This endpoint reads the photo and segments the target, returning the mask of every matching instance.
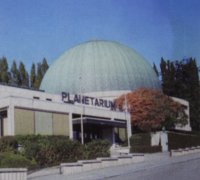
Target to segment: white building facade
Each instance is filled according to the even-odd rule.
[[[64,102],[61,94],[51,94],[40,91],[30,90],[26,89],[0,85],[0,136],[19,135],[37,134],[46,135],[65,135],[73,139],[81,140],[81,134],[83,134],[84,142],[90,141],[93,139],[106,139],[115,144],[117,139],[125,142],[131,134],[130,114],[109,109],[109,108],[83,104]],[[81,127],[81,122],[83,125],[83,130]]]

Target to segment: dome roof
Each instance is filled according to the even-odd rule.
[[[79,45],[67,51],[52,64],[46,73],[43,79],[41,84],[40,89],[45,90],[46,92],[58,94],[62,92],[62,91],[71,93],[73,94],[82,92],[83,93],[97,92],[110,91],[129,91],[134,90],[138,88],[149,88],[160,89],[160,84],[158,79],[153,69],[149,63],[140,55],[134,50],[116,42],[106,41],[90,41]]]

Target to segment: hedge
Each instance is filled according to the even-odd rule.
[[[0,152],[1,152],[16,151],[18,146],[18,143],[15,137],[11,136],[4,136],[6,137],[1,137],[0,140]]]
[[[162,151],[162,147],[159,145],[157,146],[131,146],[130,152],[133,153],[152,153],[161,152]]]
[[[64,136],[49,136],[33,135],[30,135],[26,136],[18,136],[16,137],[20,145],[23,147],[21,153],[26,157],[31,160],[34,159],[37,163],[38,165],[43,167],[46,166],[50,166],[59,164],[61,162],[71,162],[76,161],[79,159],[83,159],[84,155],[84,148],[79,142],[70,140],[68,137]]]
[[[143,145],[147,146],[151,146],[151,134],[149,133],[140,133],[138,134],[133,134],[130,139],[130,145],[133,146],[145,146]]]
[[[131,144],[130,152],[133,153],[150,153],[161,152],[162,150],[162,149],[161,145],[155,146],[151,146],[151,134],[149,133],[142,133],[138,134],[133,134],[130,139],[130,146]]]
[[[110,147],[110,143],[108,141],[104,140],[98,141],[100,140],[95,140],[90,142],[85,145],[85,159],[94,159],[98,157],[109,157],[110,155],[110,150],[109,152]]]
[[[36,162],[30,160],[23,156],[19,154],[15,154],[11,152],[6,152],[8,153],[0,153],[0,168],[28,168],[30,169],[35,167],[36,166]]]
[[[82,159],[93,159],[97,157],[107,157],[111,155],[109,151],[110,147],[110,142],[103,140],[93,141],[83,145],[79,142],[70,140],[67,136],[53,136],[31,135],[24,136],[19,136],[11,137],[7,137],[0,139],[0,143],[2,147],[0,152],[7,152],[8,148],[11,152],[15,153],[17,152],[25,158],[30,161],[36,162],[38,167],[45,167],[50,166],[57,165],[62,162],[75,162]]]
[[[198,134],[186,134],[182,133],[168,132],[168,144],[169,150],[173,149],[186,148],[186,147],[199,146],[200,144],[200,135]]]

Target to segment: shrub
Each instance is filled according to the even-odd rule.
[[[5,137],[1,137],[0,140],[0,152],[1,152],[16,151],[18,147],[18,144],[16,138],[13,136],[3,136]]]
[[[162,147],[159,145],[157,146],[131,146],[130,152],[133,153],[152,153],[161,152],[162,151]]]
[[[37,165],[36,164],[34,161],[32,161],[29,160],[23,156],[19,154],[15,154],[11,152],[6,152],[8,153],[0,153],[0,168],[22,168],[20,167],[32,168]]]
[[[110,143],[106,140],[95,140],[90,142],[85,145],[85,158],[88,159],[94,159],[98,157],[106,157],[110,156],[110,152],[109,151],[110,147]]]
[[[43,137],[40,135],[29,135],[25,136],[21,135],[17,135],[19,136],[16,136],[16,138],[20,146],[22,147],[21,152],[23,155],[29,159],[35,159],[35,157],[37,156],[37,152],[38,153],[45,142],[46,137],[44,135]]]
[[[69,162],[76,161],[79,159],[83,159],[84,149],[84,148],[79,142],[70,140],[68,137],[64,136],[48,136],[34,135],[31,135],[27,136],[18,136],[17,138],[20,144],[22,145],[23,149],[22,154],[29,159],[33,159],[37,162],[39,166],[49,166],[56,165],[62,162]]]
[[[161,152],[162,150],[162,149],[161,145],[155,146],[151,146],[151,134],[149,133],[142,133],[138,134],[133,134],[130,139],[130,146],[131,144],[130,152],[135,153],[150,153]]]
[[[174,149],[190,147],[195,146],[199,146],[200,144],[200,135],[196,134],[186,134],[180,133],[168,132],[168,142],[169,150]]]
[[[78,160],[79,159],[83,159],[83,155],[84,149],[82,145],[78,142],[67,139],[64,140],[62,139],[55,141],[55,138],[54,140],[49,142],[52,142],[48,144],[40,149],[35,158],[37,162],[38,162],[40,166],[54,165],[58,164],[62,162],[73,162]]]
[[[22,162],[19,162],[19,166],[23,162],[25,167],[30,162],[36,162],[39,167],[43,167],[57,165],[63,162],[75,162],[81,159],[93,159],[97,157],[105,157],[110,155],[109,151],[110,145],[108,141],[103,140],[93,141],[83,146],[80,142],[71,140],[65,136],[53,136],[31,135],[26,136],[22,135],[18,135],[12,141],[10,139],[5,141],[5,147],[13,147],[14,151],[18,148],[17,141],[20,146],[20,151],[18,152],[22,156],[17,155],[17,158],[12,152],[12,156],[7,154],[8,158],[4,161],[8,161],[15,166],[13,158],[16,158],[18,160],[16,162],[21,160]],[[8,143],[10,141],[15,143]]]
[[[151,146],[151,134],[149,133],[142,133],[138,134],[133,134],[130,139],[130,145],[133,146]]]

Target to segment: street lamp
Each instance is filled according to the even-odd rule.
[[[84,134],[83,121],[83,110],[82,97],[82,80],[81,76],[79,77],[80,83],[80,99],[81,103],[80,101],[81,107],[81,143],[84,144]]]
[[[128,143],[128,147],[130,147],[130,143],[129,134],[129,130],[130,126],[129,128],[130,124],[130,119],[127,120],[128,104],[127,99],[126,93],[125,96],[125,118],[127,125],[126,129],[127,127],[127,137]]]

